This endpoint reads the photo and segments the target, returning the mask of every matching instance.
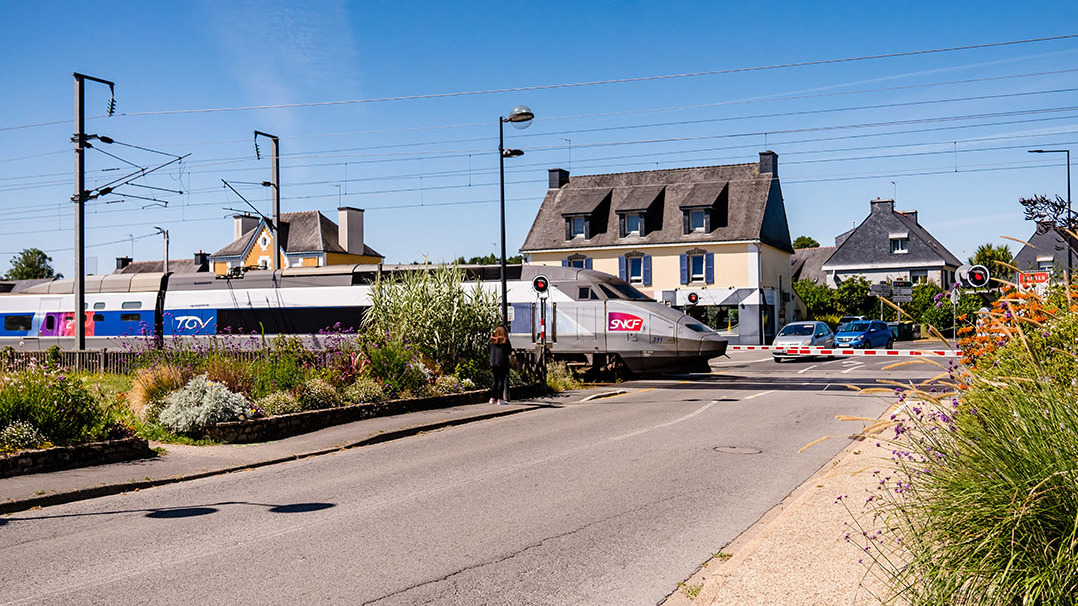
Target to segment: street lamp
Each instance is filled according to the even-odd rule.
[[[518,149],[505,149],[504,144],[503,124],[508,122],[518,129],[528,128],[534,116],[533,112],[526,106],[517,106],[511,111],[509,117],[499,117],[499,140],[500,186],[500,213],[501,247],[500,273],[501,285],[501,307],[503,324],[508,330],[509,323],[508,314],[506,264],[505,180],[504,175],[504,158],[520,157],[524,152]]]
[[[1067,226],[1068,231],[1073,230],[1073,225],[1071,205],[1071,187],[1070,170],[1069,149],[1052,149],[1050,150],[1040,149],[1034,150],[1027,150],[1031,153],[1066,153],[1067,177],[1067,201],[1068,205]],[[1070,239],[1074,236],[1067,234],[1068,266],[1068,276],[1071,276],[1073,250],[1070,243]]]

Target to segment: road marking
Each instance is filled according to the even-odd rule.
[[[610,441],[615,441],[637,436],[659,428],[667,427],[684,421],[692,418],[702,413],[717,403],[717,401],[713,400],[695,411],[679,418],[644,429],[613,437],[607,439]]]
[[[610,399],[624,395],[641,393],[657,389],[653,387],[654,388],[647,388],[634,391],[618,390],[615,392],[603,392],[586,397],[578,401],[577,403],[582,403],[592,401],[599,399]]]
[[[772,393],[773,393],[777,390],[770,390],[763,392],[759,393],[749,396],[745,397],[744,400],[749,400]]]
[[[864,364],[860,363],[858,364],[849,368],[845,370],[841,371],[841,374],[845,374],[847,373],[865,366]]]
[[[751,360],[738,360],[725,362],[715,363],[711,364],[711,366],[724,366],[744,364],[748,364],[765,361],[771,360],[773,358],[769,355],[768,357]]]
[[[798,371],[797,374],[802,374],[807,371],[817,367],[818,365],[813,365]]]

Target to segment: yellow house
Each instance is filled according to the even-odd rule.
[[[777,153],[761,152],[759,162],[717,166],[570,177],[564,169],[550,169],[549,189],[521,251],[529,264],[573,266],[618,275],[657,300],[665,301],[730,332],[732,342],[744,344],[769,343],[779,328],[795,318],[791,274],[792,247],[777,171]]]
[[[279,268],[298,266],[318,266],[342,264],[380,264],[385,257],[364,244],[363,210],[349,207],[339,207],[337,224],[317,211],[281,213],[280,237],[282,253],[278,263]],[[215,273],[222,276],[235,267],[272,267],[273,247],[271,228],[263,218],[249,215],[235,215],[234,220],[234,241],[208,257]]]

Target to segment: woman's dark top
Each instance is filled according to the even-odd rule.
[[[492,368],[499,367],[508,367],[511,350],[511,344],[507,339],[507,342],[503,344],[490,343],[490,365]]]

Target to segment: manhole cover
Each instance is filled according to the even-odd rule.
[[[712,448],[717,452],[728,454],[732,454],[749,455],[760,454],[762,451],[758,449],[750,447],[734,446],[719,446]]]

